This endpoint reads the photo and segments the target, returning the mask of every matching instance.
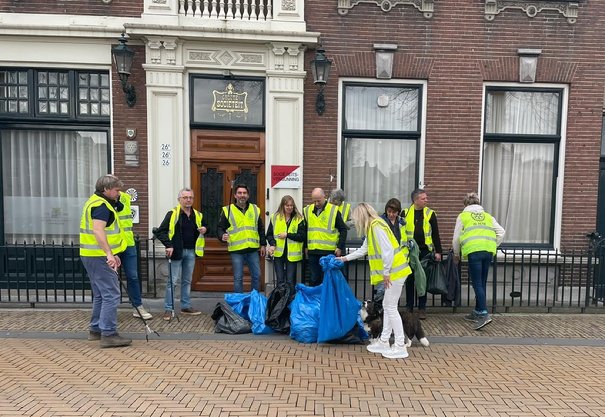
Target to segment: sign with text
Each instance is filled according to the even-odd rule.
[[[194,124],[251,127],[263,128],[264,124],[264,111],[265,83],[264,79],[230,77],[226,78],[213,78],[193,75],[191,79],[192,89],[191,95],[192,109],[192,120]]]
[[[301,167],[298,165],[271,165],[271,188],[286,188],[297,189],[301,188],[302,181],[301,178]]]

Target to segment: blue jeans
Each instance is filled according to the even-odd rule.
[[[276,286],[282,283],[288,283],[293,289],[296,284],[297,267],[301,261],[296,262],[292,262],[287,259],[287,255],[285,254],[280,257],[274,257],[275,282]]]
[[[252,289],[260,290],[260,261],[259,254],[256,250],[252,252],[244,253],[231,253],[232,266],[234,275],[234,292],[239,293],[243,293],[243,288],[244,262],[248,266],[251,276]]]
[[[490,252],[484,251],[470,253],[468,256],[468,268],[471,281],[475,294],[476,302],[475,313],[480,316],[488,314],[486,302],[486,293],[487,279],[490,265],[493,259],[493,255]]]
[[[169,281],[166,286],[165,299],[164,307],[166,311],[174,310],[172,291],[175,288],[180,275],[181,277],[181,285],[180,298],[181,310],[186,309],[191,307],[190,296],[192,277],[195,264],[195,254],[194,249],[183,249],[182,260],[172,260],[170,269],[171,275],[171,284]]]
[[[128,295],[134,308],[142,305],[141,294],[138,277],[137,253],[135,246],[128,246],[124,252],[119,255],[122,265],[122,269],[127,277],[127,287]]]
[[[90,280],[93,298],[93,304],[92,315],[89,327],[91,331],[100,332],[104,336],[110,336],[117,333],[117,308],[120,302],[120,286],[117,273],[110,268],[107,264],[107,259],[104,255],[100,257],[81,257],[82,262],[86,270]]]

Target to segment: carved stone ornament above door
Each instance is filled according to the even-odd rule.
[[[525,12],[529,18],[533,18],[540,12],[546,10],[550,10],[558,12],[567,18],[568,23],[574,24],[578,16],[578,1],[570,0],[553,1],[523,0],[485,0],[485,19],[489,21],[494,20],[495,16],[506,9],[519,9]]]
[[[370,3],[375,4],[380,7],[383,12],[389,12],[394,7],[400,5],[407,5],[415,7],[419,11],[428,19],[432,17],[434,9],[434,0],[338,0],[338,13],[343,16],[347,14],[352,8],[361,3]]]

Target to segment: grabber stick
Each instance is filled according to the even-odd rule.
[[[172,265],[171,258],[167,256],[168,261],[169,265],[169,278],[171,289],[171,303],[172,307],[171,312],[171,317],[169,321],[170,322],[174,317],[179,322],[181,321],[180,320],[178,316],[175,312],[174,295],[174,285],[172,271]]]
[[[155,333],[159,338],[160,336],[158,332],[151,329],[148,324],[146,320],[141,313],[139,309],[139,306],[134,306],[137,311],[139,318],[142,320],[145,327],[146,333],[145,335],[147,343],[149,340],[149,335],[153,333]],[[119,275],[117,270],[114,270],[115,273],[118,280],[119,281],[123,291],[128,295],[129,300],[131,304],[133,304],[132,299],[126,287],[123,282],[119,279]]]

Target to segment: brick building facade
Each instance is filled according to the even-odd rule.
[[[552,229],[539,241],[513,241],[518,246],[568,248],[586,247],[586,233],[595,229],[605,74],[605,54],[602,49],[605,6],[597,2],[552,2],[538,1],[496,2],[520,7],[505,9],[491,16],[486,13],[490,2],[464,0],[435,3],[430,18],[418,9],[431,2],[362,1],[326,2],[307,0],[306,17],[309,30],[321,32],[321,42],[334,65],[325,89],[327,110],[321,117],[314,111],[316,90],[312,79],[306,79],[305,120],[305,198],[315,186],[331,188],[341,184],[349,194],[354,183],[365,180],[358,174],[346,179],[344,159],[349,141],[363,136],[363,132],[347,131],[345,92],[347,83],[371,86],[376,82],[375,44],[397,45],[393,55],[392,76],[382,83],[425,83],[426,101],[420,120],[416,181],[427,188],[431,206],[438,212],[444,241],[449,248],[456,216],[462,208],[462,198],[466,192],[478,190],[483,196],[489,191],[479,185],[489,176],[504,175],[486,161],[485,144],[492,141],[539,143],[552,133],[550,148],[555,148],[551,158],[552,185],[536,189],[530,184],[520,184],[516,191],[522,193],[507,203],[525,206],[517,209],[533,222],[544,215],[533,210],[538,200],[552,198],[550,224],[541,226]],[[558,120],[552,132],[521,138],[499,133],[536,133],[534,126],[501,132],[485,130],[486,102],[492,88],[495,95],[506,91],[531,95],[533,91],[546,91],[552,88],[562,93]],[[524,49],[537,54],[537,70],[534,82],[520,82],[519,61]],[[483,200],[486,209],[501,218],[503,209]],[[577,20],[567,11],[578,4]],[[511,230],[513,218],[503,219],[504,226]],[[409,196],[392,194],[408,205]],[[381,10],[380,4],[393,4],[389,12]],[[313,59],[314,50],[307,51],[307,65]],[[351,9],[338,9],[338,5],[352,5]]]

